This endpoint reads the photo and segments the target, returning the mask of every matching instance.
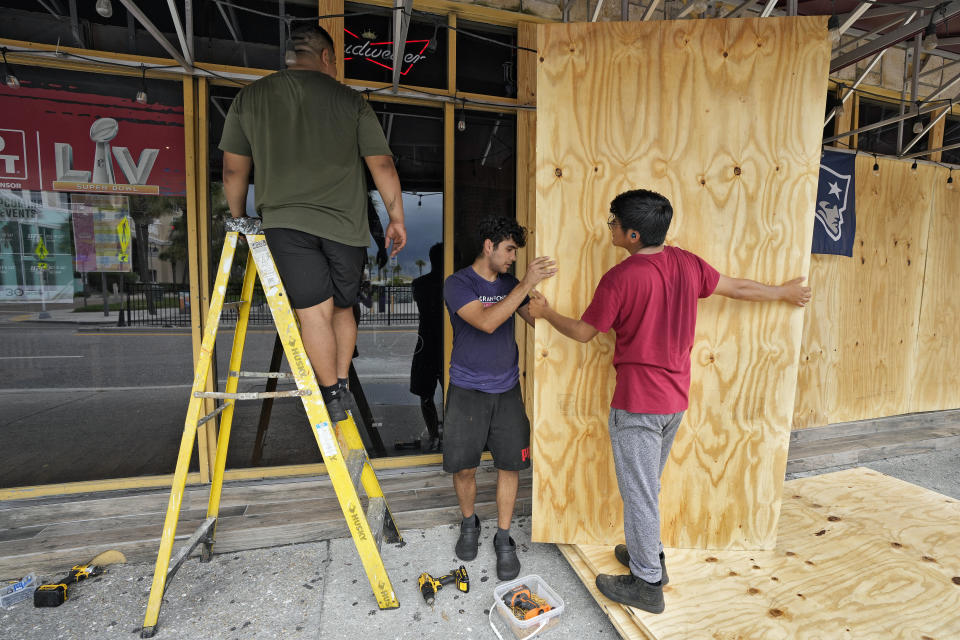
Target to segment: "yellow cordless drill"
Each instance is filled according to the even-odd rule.
[[[418,582],[420,590],[426,604],[431,605],[434,603],[436,594],[443,586],[454,583],[461,592],[465,593],[469,592],[469,578],[465,566],[461,565],[460,567],[445,575],[435,578],[428,573],[424,572],[419,577]]]

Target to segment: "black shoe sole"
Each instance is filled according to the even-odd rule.
[[[658,601],[651,602],[647,600],[643,600],[616,593],[606,588],[601,578],[603,574],[597,576],[595,583],[599,591],[607,598],[621,604],[639,609],[656,614],[662,613],[665,609],[665,605],[661,597]]]
[[[630,556],[625,544],[617,544],[614,550],[615,558],[623,565],[629,569],[630,565],[629,566]],[[659,556],[661,568],[661,585],[666,587],[669,582],[669,579],[666,568],[665,561],[665,557],[662,552]]]

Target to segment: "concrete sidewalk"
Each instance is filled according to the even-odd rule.
[[[415,639],[424,638],[495,638],[487,620],[497,582],[492,541],[497,522],[484,520],[480,552],[473,562],[461,563],[452,552],[459,530],[455,524],[403,532],[404,545],[385,545],[382,556],[402,606],[397,610],[379,611],[351,539],[340,539],[215,556],[211,563],[203,565],[195,558],[188,560],[167,589],[156,637],[160,639],[202,638],[311,640],[325,638]],[[59,608],[37,609],[27,602],[0,612],[0,636],[12,640],[34,638],[74,640],[128,639],[139,636],[152,577],[153,564],[114,565],[105,575],[71,587],[69,600]],[[530,543],[530,517],[519,517],[511,530],[523,565],[520,576],[537,574],[564,600],[564,610],[548,636],[555,639],[616,638],[618,634],[554,545]],[[432,607],[425,604],[417,588],[417,578],[424,570],[437,577],[465,563],[470,579],[470,592],[464,595],[451,586],[442,589]],[[494,612],[494,620],[505,640],[514,636]]]

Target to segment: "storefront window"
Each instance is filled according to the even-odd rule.
[[[459,55],[457,61],[457,91],[481,94],[512,98],[517,96],[516,82],[517,38],[516,29],[461,21],[457,26],[458,50],[469,51],[469,55]]]
[[[945,119],[945,127],[943,141],[943,147],[960,144],[960,118],[948,116]],[[942,161],[949,164],[960,165],[960,149],[956,148],[942,152]],[[960,179],[959,175],[956,179]]]
[[[900,127],[899,123],[895,123],[859,134],[858,139],[858,150],[885,155],[898,155],[898,132]],[[861,98],[859,102],[859,117],[857,126],[861,127],[900,115],[900,104],[875,101]],[[916,136],[912,132],[913,125],[918,122],[924,127],[929,121],[931,115],[925,114],[916,119],[908,119],[903,122],[903,130],[902,139],[904,146]],[[923,140],[917,144],[926,145]]]
[[[348,3],[345,7],[344,48],[345,75],[348,79],[393,83],[393,11],[373,6]],[[402,66],[400,84],[445,89],[447,85],[447,45],[448,39],[445,16],[415,12],[409,24]]]
[[[0,472],[0,487],[167,473],[174,467],[193,361],[189,332],[168,329],[180,323],[189,309],[182,284],[187,278],[183,231],[176,227],[185,209],[184,132],[181,83],[150,79],[141,102],[134,99],[143,88],[140,79],[17,66],[20,88],[0,87],[0,110],[4,115],[4,129],[0,130],[0,315],[4,337],[0,345],[0,393],[3,397],[6,446],[10,461]],[[129,332],[117,324],[146,328]]]
[[[456,207],[454,227],[455,248],[454,253],[456,270],[472,263],[481,248],[475,233],[479,221],[489,216],[515,216],[516,206],[515,182],[516,178],[516,115],[512,113],[494,113],[457,110],[458,123],[455,144],[455,199]],[[459,123],[463,123],[462,131]]]
[[[359,324],[357,351],[351,373],[351,386],[359,408],[361,436],[371,456],[417,455],[439,449],[430,434],[438,432],[442,414],[442,390],[438,382],[442,351],[442,319],[438,284],[442,283],[442,247],[433,251],[435,261],[440,256],[438,271],[432,277],[431,248],[443,241],[443,110],[438,107],[421,107],[373,101],[372,105],[393,152],[402,188],[408,244],[398,256],[390,259],[371,236],[364,282],[355,309]],[[257,402],[237,403],[228,455],[227,468],[316,463],[322,461],[300,399],[278,400],[267,410]],[[276,333],[270,314],[261,294],[256,291],[243,361],[244,370],[267,371],[272,364]],[[228,87],[213,87],[210,100],[219,106],[211,108],[211,189],[214,224],[227,213],[221,194],[222,153],[214,147],[219,140],[223,116],[236,90]],[[234,313],[226,315],[218,340],[217,366],[221,389],[227,377]],[[385,229],[390,221],[372,182],[368,177],[374,225]],[[238,294],[246,248],[238,250],[228,297]],[[266,379],[245,378],[240,381],[240,391],[264,391]],[[292,388],[294,384],[284,381],[277,386],[278,391]],[[257,183],[254,167],[254,185],[248,200],[248,212]],[[280,371],[289,371],[289,365],[281,358]],[[425,330],[419,331],[423,315]]]

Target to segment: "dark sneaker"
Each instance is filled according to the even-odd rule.
[[[347,419],[347,415],[343,405],[344,396],[344,389],[338,389],[323,399],[330,417],[333,422],[340,422]]]
[[[497,559],[497,573],[498,579],[502,581],[515,579],[519,573],[521,565],[516,553],[516,545],[512,537],[508,537],[507,541],[498,541],[495,535],[494,543]]]
[[[455,552],[458,558],[464,561],[471,561],[475,559],[478,551],[480,531],[480,523],[478,517],[475,515],[473,520],[476,526],[467,526],[461,521],[460,534],[455,547]]]
[[[630,558],[628,550],[625,544],[620,544],[615,546],[614,553],[616,558],[620,563],[629,568]],[[662,551],[659,555],[660,564],[662,576],[661,577],[661,586],[666,586],[669,582],[669,580],[665,563],[665,557]]]
[[[596,578],[596,585],[600,592],[610,599],[625,605],[638,608],[656,614],[663,612],[665,607],[661,585],[649,583],[630,574],[620,575],[599,574]]]

